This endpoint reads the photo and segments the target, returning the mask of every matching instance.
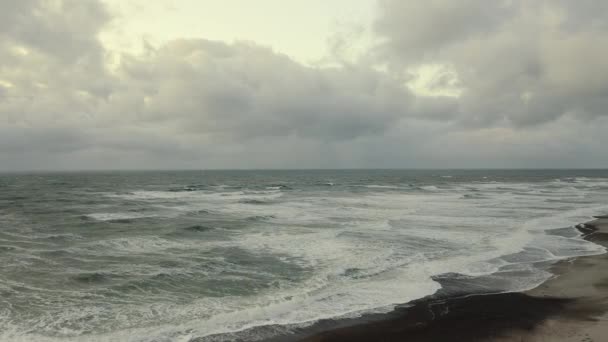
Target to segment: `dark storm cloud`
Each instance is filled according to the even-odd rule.
[[[4,129],[15,134],[4,134],[4,158],[12,156],[10,169],[20,157],[31,159],[42,153],[74,156],[131,152],[140,155],[137,165],[158,167],[150,158],[160,160],[161,154],[181,155],[187,160],[220,160],[215,151],[222,150],[229,154],[235,150],[244,155],[240,165],[251,164],[250,153],[237,146],[242,143],[255,145],[273,155],[281,144],[286,145],[283,154],[298,150],[297,146],[310,146],[351,140],[368,135],[381,135],[392,125],[410,114],[415,99],[404,84],[367,66],[326,68],[304,66],[281,54],[249,42],[226,43],[197,39],[171,41],[157,49],[150,47],[142,55],[122,55],[120,63],[109,71],[103,61],[104,52],[96,37],[109,18],[105,9],[95,1],[40,1],[21,2],[17,7],[6,6],[4,14],[12,20],[1,34],[0,81],[4,82],[0,112]],[[45,159],[43,168],[58,166]],[[120,164],[114,167],[126,166],[120,157]],[[266,158],[270,162],[281,157]],[[66,158],[56,158],[63,164]]]
[[[42,154],[61,153],[69,153],[83,148],[87,143],[86,137],[76,130],[69,130],[62,127],[56,128],[51,127],[39,128],[30,128],[26,129],[17,127],[0,127],[0,152],[4,154],[17,154],[38,153]]]
[[[149,46],[140,55],[123,54],[109,67],[108,53],[96,38],[112,18],[100,2],[91,0],[27,0],[18,2],[0,1],[0,169],[164,168],[367,167],[568,166],[608,159],[605,149],[608,100],[608,66],[604,59],[608,41],[604,2],[584,1],[577,5],[567,1],[382,1],[375,29],[379,43],[361,60],[337,63],[333,68],[310,67],[254,42],[227,43],[200,39],[178,39],[153,48]],[[416,96],[405,86],[407,71],[428,63],[443,67],[427,86],[432,91],[458,87],[461,96]],[[377,64],[386,65],[389,72],[378,71]],[[561,151],[576,153],[566,159]],[[584,130],[584,138],[574,132]]]
[[[141,115],[152,120],[165,120],[181,126],[185,131],[228,136],[238,140],[261,136],[285,136],[292,135],[327,140],[338,140],[351,139],[361,135],[380,134],[392,123],[406,115],[412,97],[403,85],[368,68],[352,68],[316,69],[301,65],[266,48],[247,43],[226,44],[201,40],[179,40],[169,44],[141,59],[131,60],[123,70],[123,75],[129,84],[143,84],[146,88],[141,90],[140,101],[145,100]]]
[[[605,2],[588,0],[580,2],[566,1],[467,1],[437,0],[428,2],[387,0],[381,2],[382,14],[376,24],[376,30],[384,39],[379,58],[404,67],[424,63],[445,63],[454,67],[464,92],[460,100],[460,120],[467,125],[484,126],[505,122],[518,126],[539,125],[570,113],[584,120],[608,114],[608,76],[608,64],[603,57],[608,50],[608,13]]]
[[[386,46],[390,50],[389,55],[397,53],[409,62],[413,62],[425,57],[432,57],[438,49],[457,42],[487,35],[500,28],[504,20],[513,15],[514,10],[502,1],[466,0],[456,1],[452,0],[410,1],[388,0],[379,0],[380,16],[375,23],[375,30],[381,35],[387,36],[390,40],[390,44]]]
[[[63,63],[82,63],[83,59],[97,60],[103,52],[96,35],[104,24],[109,20],[109,16],[102,5],[95,1],[68,0],[56,1],[33,0],[3,1],[0,5],[0,35],[3,48],[19,47],[30,49]]]

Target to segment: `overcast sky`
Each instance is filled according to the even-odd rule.
[[[359,168],[608,167],[608,2],[601,0],[502,0],[160,0],[0,0],[0,171],[23,170],[269,168]]]

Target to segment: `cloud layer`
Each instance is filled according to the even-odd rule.
[[[605,2],[589,0],[578,2],[564,1],[493,1],[471,0],[462,1],[440,0],[421,2],[381,0],[382,16],[376,23],[376,30],[384,39],[381,51],[382,57],[399,66],[414,65],[420,63],[444,63],[454,68],[463,89],[458,116],[468,124],[485,126],[503,122],[517,126],[539,125],[568,114],[584,120],[608,114],[608,64],[603,57],[608,48],[608,13]]]
[[[113,19],[101,3],[91,0],[27,0],[16,3],[0,2],[0,170],[44,169],[233,168],[415,167],[545,167],[608,166],[608,134],[608,66],[603,57],[608,46],[608,13],[602,1],[462,1],[412,1],[382,0],[374,29],[376,42],[361,59],[328,67],[305,66],[278,52],[251,42],[227,43],[202,39],[179,39],[136,55],[119,54],[105,49],[96,37]],[[459,96],[423,95],[407,86],[413,70],[438,64],[429,89],[457,88]]]

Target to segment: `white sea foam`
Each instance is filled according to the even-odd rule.
[[[402,189],[411,188],[408,186],[404,186],[386,185],[376,185],[373,184],[369,185],[359,185],[362,187],[373,189]]]
[[[237,220],[253,217],[267,217],[262,221],[252,220],[246,229],[233,231],[224,241],[196,240],[176,240],[155,236],[121,237],[78,243],[69,250],[80,254],[123,256],[152,254],[173,255],[182,262],[170,276],[191,272],[188,267],[200,267],[193,259],[220,249],[228,254],[214,256],[220,259],[235,251],[263,260],[275,260],[301,271],[300,278],[279,276],[268,287],[261,287],[254,294],[199,297],[185,301],[179,292],[158,291],[157,297],[148,298],[144,289],[129,301],[103,305],[93,301],[55,311],[37,321],[27,322],[33,329],[13,324],[9,313],[0,310],[0,341],[187,341],[192,338],[234,332],[269,324],[307,324],[323,318],[354,316],[375,310],[387,310],[396,305],[432,294],[440,288],[432,277],[451,272],[474,276],[504,277],[509,290],[521,290],[534,287],[551,275],[544,270],[536,269],[533,263],[603,253],[605,248],[577,237],[574,230],[571,238],[545,233],[548,229],[568,227],[589,220],[593,214],[606,214],[608,206],[596,206],[577,202],[592,195],[604,198],[602,179],[577,178],[572,180],[541,183],[487,182],[454,183],[424,186],[419,189],[397,185],[366,185],[367,190],[353,194],[336,190],[284,192],[278,186],[257,190],[219,188],[215,191],[139,191],[111,196],[161,210],[153,215],[178,217],[192,211],[207,210],[215,215]],[[218,278],[227,272],[236,281],[245,281],[247,277],[273,277],[272,268],[262,270],[246,264],[235,266],[233,261],[225,261],[213,276]],[[89,214],[91,218],[101,221],[123,220],[150,217],[144,212],[109,212]],[[124,272],[141,277],[166,273],[148,265],[138,272],[131,268]],[[55,339],[28,332],[46,330],[63,337]],[[507,275],[509,271],[526,271],[530,276],[515,279]],[[98,272],[119,273],[120,269],[109,267]],[[67,329],[61,322],[80,322]],[[463,200],[463,195],[471,193],[481,195]],[[547,200],[564,201],[562,208]],[[262,201],[265,205],[257,205],[249,200]]]
[[[129,237],[95,241],[76,245],[69,249],[85,255],[89,254],[102,255],[109,253],[116,254],[135,254],[158,253],[170,250],[178,250],[191,249],[195,248],[201,250],[210,245],[194,241],[179,241],[161,238],[152,236],[153,237]]]
[[[86,215],[91,218],[100,221],[108,221],[125,220],[145,218],[154,217],[158,217],[158,215],[154,213],[148,213],[126,212],[106,212],[102,213],[94,213]]]

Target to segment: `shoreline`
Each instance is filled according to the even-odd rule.
[[[309,342],[334,341],[502,341],[555,341],[559,342],[580,341],[588,342],[603,341],[608,335],[608,324],[601,324],[608,319],[608,267],[608,253],[598,255],[575,257],[560,261],[551,266],[552,277],[533,289],[520,292],[454,295],[440,293],[399,306],[389,313],[367,315],[351,319],[323,320],[305,328],[297,329],[290,334],[271,339],[269,341],[305,341]],[[608,216],[594,216],[595,220],[575,226],[587,240],[608,248]]]

